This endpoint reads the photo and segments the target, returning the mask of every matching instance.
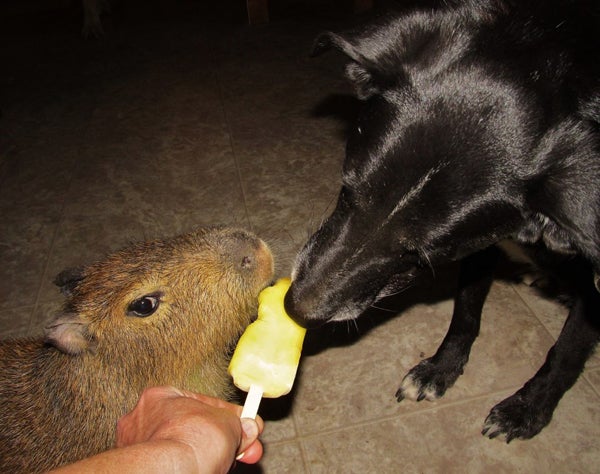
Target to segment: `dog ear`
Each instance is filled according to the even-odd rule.
[[[381,92],[392,85],[395,81],[391,80],[389,73],[380,68],[377,63],[366,57],[353,42],[335,33],[327,32],[319,36],[313,45],[312,56],[319,55],[333,47],[342,52],[352,60],[346,67],[346,75],[354,86],[359,99],[365,100],[372,96]]]
[[[64,313],[57,316],[45,329],[45,342],[54,346],[66,354],[75,355],[79,354],[87,350],[93,349],[91,338],[88,332],[88,323],[83,317],[76,313]]]

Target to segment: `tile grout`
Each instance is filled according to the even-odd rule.
[[[42,289],[47,278],[51,260],[62,223],[64,222],[65,214],[67,203],[68,190],[71,189],[75,180],[77,171],[81,165],[81,158],[75,160],[74,164],[71,168],[70,176],[63,196],[57,221],[55,225],[53,234],[48,249],[35,298],[35,302],[34,307],[30,315],[29,322],[27,329],[27,335],[32,333],[35,316],[40,306],[41,302]],[[92,119],[97,108],[97,101],[93,106],[89,108],[89,112],[85,114],[85,120],[81,121],[85,124],[80,132],[79,136],[86,137],[89,132]],[[85,148],[81,140],[77,145],[77,157],[82,157],[82,152]]]
[[[345,431],[350,428],[358,427],[362,427],[374,424],[401,419],[435,411],[449,409],[471,403],[498,395],[511,394],[520,389],[522,385],[516,385],[509,388],[508,387],[500,390],[488,392],[470,397],[460,400],[445,402],[441,405],[434,405],[411,412],[392,415],[379,416],[351,423],[343,427],[327,428],[323,430],[306,434],[299,434],[292,438],[278,440],[269,443],[269,445],[276,445],[313,439],[323,436]],[[296,430],[297,434],[301,431]]]

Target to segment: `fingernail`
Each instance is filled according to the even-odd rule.
[[[254,419],[246,418],[242,418],[241,421],[242,430],[248,438],[255,438],[259,435],[258,425]]]

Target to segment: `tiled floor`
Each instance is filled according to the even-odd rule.
[[[244,24],[242,1],[220,11],[208,9],[201,0],[170,2],[123,2],[106,23],[107,36],[97,42],[80,40],[75,12],[65,9],[0,19],[0,216],[0,328],[2,336],[36,334],[61,299],[50,281],[60,269],[93,259],[132,240],[175,234],[204,224],[232,224],[251,228],[270,242],[278,258],[278,275],[288,274],[294,254],[330,209],[336,193],[344,147],[344,131],[354,106],[341,73],[342,59],[334,54],[314,59],[307,57],[313,37],[324,28],[336,29],[352,19],[333,14],[319,15],[317,2],[292,14],[274,14],[271,24],[250,28]],[[526,285],[497,281],[484,311],[484,322],[465,374],[440,402],[395,402],[394,393],[404,373],[439,345],[449,322],[452,305],[442,271],[434,283],[395,302],[387,302],[391,310],[350,325],[329,326],[309,333],[297,385],[293,395],[264,403],[266,453],[262,464],[246,471],[270,473],[521,472],[598,472],[600,457],[600,359],[593,357],[584,375],[562,400],[549,427],[532,441],[505,444],[478,434],[490,407],[520,387],[537,370],[567,314],[561,306],[542,298]]]

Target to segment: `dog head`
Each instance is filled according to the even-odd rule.
[[[456,260],[510,236],[532,241],[545,238],[557,248],[570,251],[586,246],[578,241],[582,234],[566,226],[564,202],[551,210],[547,201],[549,192],[561,192],[559,183],[550,178],[561,172],[554,164],[560,141],[570,137],[573,147],[563,151],[568,155],[579,149],[582,135],[590,135],[581,122],[568,119],[549,125],[542,100],[526,81],[534,65],[524,68],[514,62],[507,68],[501,44],[485,50],[485,27],[494,32],[494,11],[480,11],[468,18],[457,10],[440,13],[417,13],[389,22],[352,37],[327,33],[316,39],[316,53],[334,47],[351,59],[345,71],[364,104],[355,126],[348,139],[337,207],[300,251],[293,273],[293,284],[286,297],[286,309],[299,322],[307,327],[331,320],[354,319],[381,297],[409,286],[417,275],[442,262]],[[597,243],[596,211],[586,224]],[[591,206],[598,203],[597,194],[586,202]],[[532,64],[543,59],[528,58]]]

